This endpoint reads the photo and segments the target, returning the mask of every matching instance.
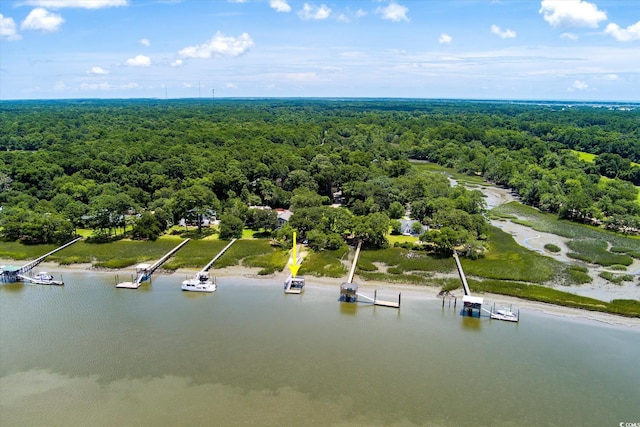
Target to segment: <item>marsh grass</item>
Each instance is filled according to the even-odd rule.
[[[558,219],[555,215],[541,212],[531,207],[523,205],[517,202],[511,202],[497,207],[491,211],[491,215],[507,216],[511,215],[519,218],[518,222],[526,224],[538,231],[551,233],[571,239],[567,244],[572,251],[567,256],[580,260],[605,266],[617,264],[630,265],[633,261],[631,257],[639,258],[640,250],[640,236],[626,236],[596,227]],[[610,245],[611,249],[607,250]]]
[[[313,252],[309,253],[302,263],[299,272],[302,275],[310,275],[320,277],[333,277],[337,278],[345,276],[347,274],[347,270],[341,260],[347,256],[349,251],[348,247],[346,245],[341,248],[336,250],[324,250],[320,252]]]
[[[619,285],[626,281],[633,281],[634,279],[633,275],[625,274],[616,274],[606,271],[602,271],[604,272],[599,273],[599,277],[600,277],[612,283]]]
[[[588,269],[581,267],[575,266],[571,266],[565,270],[568,277],[568,284],[584,284],[592,282],[593,278],[588,274]]]
[[[640,236],[626,236],[593,226],[558,219],[555,215],[538,211],[537,209],[527,206],[517,202],[511,202],[506,204],[498,206],[490,211],[491,215],[509,216],[516,217],[523,219],[535,230],[554,234],[571,239],[589,239],[602,240],[607,242],[614,247],[622,247],[627,248],[631,251],[640,252]]]
[[[243,259],[242,263],[246,266],[251,267],[262,268],[258,273],[260,275],[266,275],[274,273],[274,272],[283,270],[289,258],[289,252],[281,249],[277,249],[273,248],[272,252],[258,255],[249,256]]]
[[[396,271],[407,272],[415,271],[438,272],[444,273],[449,272],[456,266],[452,257],[442,257],[429,254],[423,252],[413,251],[398,247],[375,250],[362,250],[358,262],[358,270],[373,271],[378,270],[373,263],[381,263],[385,264],[389,267],[396,267]],[[372,270],[370,266],[374,267]]]
[[[164,264],[163,268],[170,270],[175,270],[181,268],[202,268],[230,242],[221,240],[206,238],[201,240],[192,240],[184,246],[168,261]]]
[[[47,253],[56,248],[56,245],[27,245],[17,242],[0,242],[0,259],[11,259],[16,260],[35,259]],[[82,242],[79,242],[74,245],[76,245]]]
[[[567,243],[567,245],[573,252],[568,253],[567,256],[584,261],[605,266],[616,265],[616,264],[628,266],[632,264],[633,260],[631,256],[625,254],[613,253],[607,250],[607,242],[602,240],[590,239],[581,239],[579,240],[572,240]]]
[[[637,259],[640,259],[640,251],[630,248],[615,246],[614,246],[609,249],[610,252],[615,253],[623,253]]]
[[[222,268],[240,264],[243,260],[249,257],[254,257],[274,252],[277,249],[272,246],[268,240],[249,239],[249,240],[242,239],[235,242],[227,251],[223,256],[214,263],[214,268]]]
[[[511,235],[495,227],[489,226],[489,244],[485,256],[475,260],[462,259],[461,262],[464,270],[467,275],[490,279],[508,280],[541,283],[551,280],[564,269],[564,265],[558,261],[531,251],[518,245]]]
[[[544,248],[550,252],[555,253],[557,253],[561,251],[561,248],[554,244],[549,243],[544,245]]]
[[[118,260],[126,260],[127,262],[134,260],[133,264],[158,260],[164,255],[184,240],[177,236],[163,236],[155,241],[137,241],[125,239],[113,242],[99,244],[82,241],[68,247],[50,256],[47,260],[62,263],[66,263],[70,259],[90,263],[100,266],[107,262],[107,265],[118,265]],[[108,267],[111,268],[120,268],[118,267]]]

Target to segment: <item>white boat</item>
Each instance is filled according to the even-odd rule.
[[[499,309],[494,312],[491,313],[491,317],[492,319],[508,321],[514,322],[518,322],[518,315],[514,313],[509,309],[507,308],[503,308],[505,309]]]
[[[216,283],[211,281],[207,272],[202,271],[198,272],[194,278],[183,280],[181,288],[183,291],[204,292],[212,292],[216,291],[217,287]]]
[[[61,281],[54,280],[54,277],[50,274],[46,272],[38,272],[35,276],[27,278],[32,284],[45,285],[62,285],[65,284]]]

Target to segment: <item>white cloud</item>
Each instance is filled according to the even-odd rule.
[[[302,10],[301,9],[298,13],[301,19],[308,20],[321,20],[325,19],[329,17],[331,13],[331,9],[323,4],[319,7],[305,3]]]
[[[236,84],[232,83],[228,83],[224,86],[227,88],[233,89],[237,89],[239,87]]]
[[[408,8],[397,3],[391,2],[385,7],[380,7],[376,9],[376,13],[380,14],[384,20],[385,19],[390,20],[394,22],[407,21],[408,23],[409,19],[407,16]]]
[[[171,62],[171,66],[174,67],[179,67],[183,65],[183,60],[179,59],[175,60],[176,61]]]
[[[619,79],[619,76],[616,74],[607,74],[602,78],[605,80],[614,81]]]
[[[21,39],[21,36],[17,32],[17,27],[15,21],[10,17],[6,17],[2,14],[0,14],[0,38],[5,38],[10,41],[17,40]]]
[[[578,39],[578,37],[576,34],[568,32],[564,32],[566,33],[562,33],[560,37],[564,39],[574,40],[574,41]]]
[[[366,16],[367,14],[367,12],[362,9],[358,9],[356,12],[356,18],[360,18]]]
[[[21,25],[21,29],[34,30],[38,30],[50,32],[57,31],[64,20],[60,15],[50,12],[43,8],[35,8],[30,12]]]
[[[90,68],[87,72],[88,74],[97,75],[106,75],[110,72],[98,66],[95,66]]]
[[[279,12],[287,13],[291,11],[291,7],[287,2],[286,0],[270,0],[270,7]]]
[[[126,65],[136,67],[148,67],[152,65],[151,59],[147,56],[142,55],[138,55],[133,58],[128,59],[125,63]]]
[[[441,44],[449,44],[452,42],[452,38],[450,35],[443,33],[439,36],[438,41]]]
[[[516,36],[516,32],[510,29],[507,29],[503,31],[500,27],[495,24],[491,26],[491,31],[494,35],[495,34],[504,39],[513,38],[517,37]]]
[[[351,19],[349,17],[342,13],[339,14],[337,18],[338,22],[345,23],[350,23],[351,21]]]
[[[604,32],[614,37],[618,41],[623,41],[621,42],[636,40],[640,40],[640,20],[638,22],[625,28],[620,28],[617,24],[613,23],[608,24]]]
[[[588,89],[588,84],[584,82],[579,80],[575,80],[572,85],[568,87],[568,90],[571,91],[579,90],[580,91]]]
[[[151,41],[150,40],[146,38],[143,38],[139,40],[139,42],[140,44],[148,47],[151,45]]]
[[[27,0],[23,3],[34,6],[46,7],[51,9],[68,8],[76,8],[97,9],[107,7],[111,7],[128,6],[128,0]]]
[[[65,83],[63,82],[65,81],[57,81],[54,85],[53,89],[57,91],[61,91],[66,89],[67,88]]]
[[[543,14],[545,20],[553,27],[586,27],[597,28],[600,21],[608,20],[606,12],[599,10],[595,4],[580,0],[542,0],[539,13]]]
[[[219,31],[213,38],[200,45],[190,46],[186,47],[179,51],[180,56],[188,58],[209,58],[212,56],[230,56],[235,57],[243,54],[248,50],[255,45],[250,36],[246,33],[241,34],[239,37],[225,36]]]

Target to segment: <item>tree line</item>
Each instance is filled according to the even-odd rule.
[[[599,223],[613,230],[631,232],[638,230],[640,211],[635,184],[640,184],[640,149],[639,110],[487,103],[434,101],[292,100],[137,100],[89,101],[3,101],[0,105],[0,220],[2,238],[33,243],[60,241],[72,236],[78,227],[93,229],[96,242],[129,233],[138,238],[155,238],[183,218],[200,225],[200,219],[215,212],[221,220],[221,236],[230,237],[246,226],[278,233],[274,211],[250,209],[249,205],[291,209],[295,213],[288,223],[317,249],[334,247],[344,239],[356,237],[375,247],[385,246],[388,228],[406,212],[430,229],[423,238],[442,248],[465,244],[470,249],[481,247],[485,236],[484,203],[479,193],[451,186],[442,175],[416,174],[409,159],[427,160],[510,187],[520,195],[523,202],[572,220]],[[582,161],[571,149],[598,154],[594,163]],[[337,192],[341,194],[342,209],[330,208]]]

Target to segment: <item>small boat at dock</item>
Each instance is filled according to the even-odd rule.
[[[504,309],[499,309],[494,312],[493,311],[490,315],[491,319],[501,320],[506,321],[516,322],[520,321],[517,314],[512,312],[509,308],[502,308]]]
[[[38,272],[34,277],[23,276],[23,279],[28,281],[32,284],[43,285],[64,285],[64,282],[60,280],[60,281],[54,279],[53,275],[52,275],[47,272]]]
[[[196,274],[194,278],[184,280],[182,283],[181,288],[183,291],[204,292],[212,292],[216,291],[217,287],[216,283],[210,279],[208,272],[201,271]]]

